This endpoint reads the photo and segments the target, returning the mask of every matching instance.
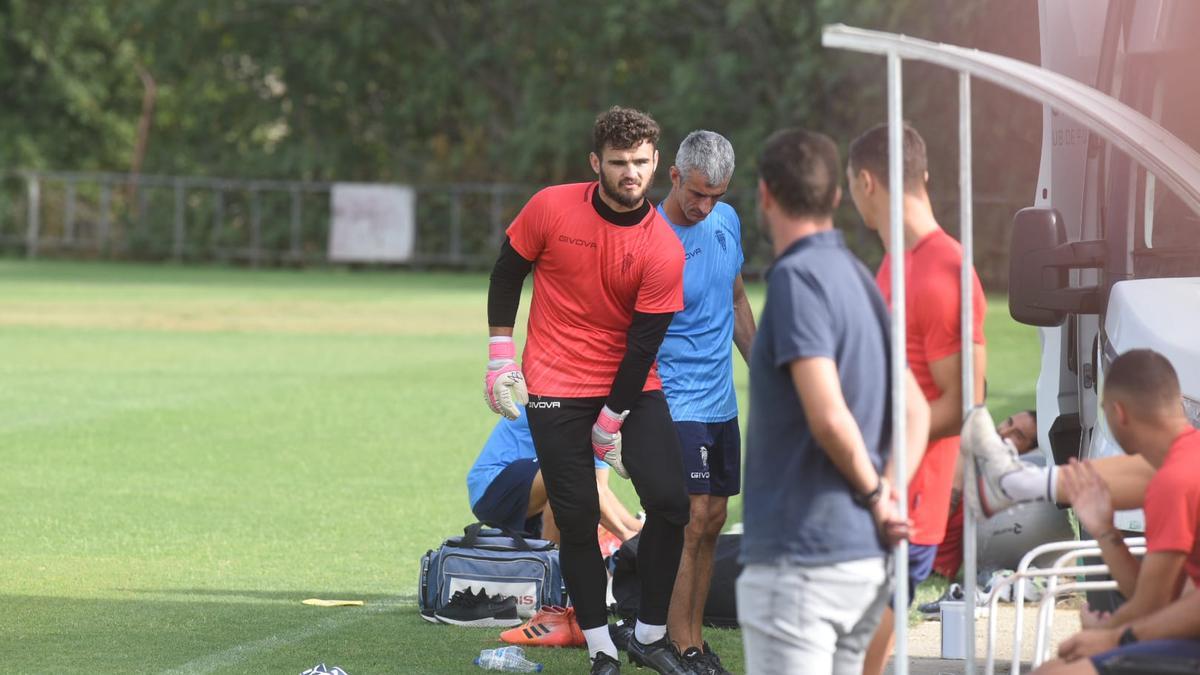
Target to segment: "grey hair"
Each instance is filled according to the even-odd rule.
[[[706,130],[697,130],[690,133],[682,142],[676,155],[675,166],[680,172],[682,180],[686,180],[692,171],[699,170],[705,178],[708,185],[720,185],[729,181],[733,174],[735,163],[734,151],[730,141],[720,134]]]

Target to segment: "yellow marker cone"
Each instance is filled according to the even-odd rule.
[[[358,600],[331,600],[311,598],[302,601],[303,604],[322,607],[358,606],[364,606],[366,601]]]

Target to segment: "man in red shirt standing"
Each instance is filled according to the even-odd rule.
[[[909,540],[909,602],[918,584],[930,575],[938,544],[944,539],[958,454],[958,431],[962,423],[960,274],[963,255],[959,243],[944,231],[936,221],[926,187],[928,178],[925,142],[914,128],[903,126],[903,242],[890,242],[889,220],[888,127],[880,124],[866,132],[850,144],[847,171],[852,199],[867,227],[880,235],[886,254],[875,279],[885,299],[891,304],[891,256],[897,251],[904,251],[907,295],[907,361],[930,406],[929,444],[918,466],[910,467],[908,508],[912,524]],[[974,354],[975,402],[982,399],[986,361],[983,322],[986,305],[981,286],[973,273]],[[863,672],[883,673],[893,640],[893,612],[888,608],[869,648]]]
[[[592,456],[610,463],[618,474],[631,479],[647,514],[637,560],[643,589],[637,623],[627,648],[631,661],[663,673],[688,673],[666,633],[667,613],[690,511],[680,449],[654,359],[675,312],[683,309],[683,249],[678,238],[645,198],[658,161],[659,126],[648,114],[615,106],[596,118],[590,161],[599,181],[552,186],[535,194],[512,223],[492,274],[488,300],[489,360],[484,390],[491,410],[513,419],[526,398],[529,425],[550,502],[560,530],[560,556],[563,574],[588,645],[593,673],[619,673],[617,651],[608,632],[605,598],[607,577],[597,543],[599,506]],[[533,269],[534,291],[521,369],[517,364],[512,336],[523,280]]]

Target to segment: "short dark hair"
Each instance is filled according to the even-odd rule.
[[[598,115],[595,121],[593,133],[593,150],[598,156],[606,146],[620,151],[637,147],[645,141],[657,146],[660,134],[660,126],[649,114],[635,109],[614,106]]]
[[[1030,415],[1034,423],[1035,427],[1034,431],[1035,431],[1034,435],[1030,440],[1031,442],[1030,449],[1035,449],[1039,447],[1039,441],[1037,425],[1037,413],[1036,409],[1028,409],[1023,412]]]
[[[758,160],[758,172],[769,193],[787,214],[794,217],[827,217],[833,214],[840,177],[840,157],[836,146],[830,138],[822,134],[798,128],[788,128],[776,132],[766,141]]]
[[[888,124],[880,124],[866,131],[850,144],[848,152],[848,161],[852,172],[867,170],[881,181],[885,190],[890,186]],[[902,139],[903,165],[903,190],[908,193],[913,193],[925,185],[925,179],[928,168],[926,146],[925,142],[919,133],[907,123],[903,123]]]
[[[1123,353],[1113,360],[1105,374],[1104,392],[1106,396],[1119,392],[1136,408],[1144,412],[1149,412],[1181,406],[1181,390],[1177,374],[1170,362],[1158,352],[1148,349],[1135,349]]]

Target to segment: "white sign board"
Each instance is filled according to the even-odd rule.
[[[329,260],[335,262],[405,262],[411,259],[414,250],[416,222],[415,213],[416,194],[412,186],[354,183],[337,183],[332,187],[331,198],[332,219],[329,238]]]

